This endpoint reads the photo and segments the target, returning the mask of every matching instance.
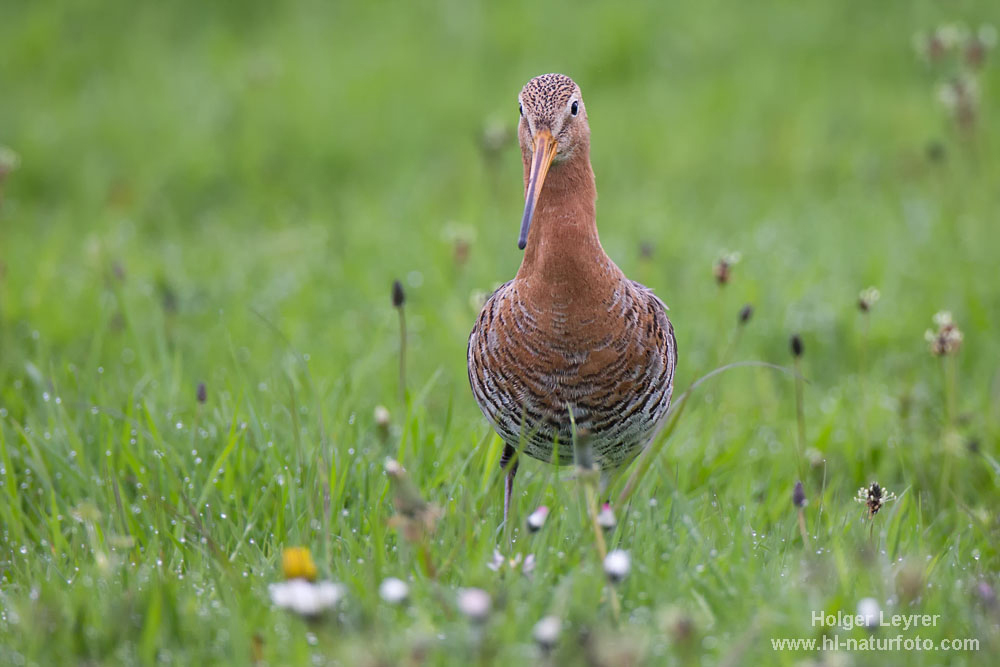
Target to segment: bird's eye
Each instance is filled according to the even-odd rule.
[[[519,113],[522,118],[524,114],[523,111],[523,105],[519,103]]]
[[[579,107],[578,102],[574,101],[571,106],[570,111],[571,111],[571,115],[576,116],[578,115]]]

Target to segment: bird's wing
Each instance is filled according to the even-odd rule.
[[[667,314],[668,306],[649,288],[635,281],[631,281],[641,297],[647,303],[648,311],[652,317],[646,343],[656,349],[661,356],[664,366],[663,381],[672,389],[677,359],[677,346],[673,326]]]

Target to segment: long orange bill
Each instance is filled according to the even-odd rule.
[[[557,143],[548,129],[542,129],[535,133],[531,168],[526,196],[525,207],[521,224],[518,248],[523,250],[526,245],[530,224],[548,171],[556,153]]]

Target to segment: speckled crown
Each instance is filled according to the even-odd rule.
[[[536,118],[552,119],[563,112],[571,97],[580,95],[580,90],[576,83],[568,76],[556,73],[551,73],[538,76],[527,82],[520,93],[520,99],[522,104],[529,109]]]

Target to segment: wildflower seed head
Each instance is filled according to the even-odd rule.
[[[615,583],[621,582],[629,573],[631,565],[630,554],[626,551],[617,549],[608,553],[604,560],[604,570],[609,580]]]
[[[934,317],[934,323],[938,326],[937,331],[929,329],[925,332],[925,339],[928,343],[931,353],[936,356],[943,356],[957,353],[963,341],[963,334],[954,322],[951,313],[947,311],[940,311]]]
[[[393,577],[388,577],[382,581],[379,587],[379,596],[386,602],[392,604],[399,604],[405,601],[409,594],[409,589],[408,584],[400,579]]]
[[[475,289],[470,293],[469,300],[469,304],[472,309],[479,312],[485,304],[490,294],[486,291],[481,289]]]
[[[549,511],[546,506],[542,505],[529,515],[527,519],[527,523],[528,529],[532,532],[537,532],[543,527],[548,515]]]
[[[971,68],[976,69],[980,68],[984,63],[988,52],[996,45],[997,37],[997,33],[995,27],[989,24],[983,24],[971,38],[966,46],[965,57],[966,62]]]
[[[474,622],[482,622],[486,620],[490,614],[492,603],[490,595],[484,590],[477,588],[463,588],[458,590],[457,601],[457,605],[461,613]]]
[[[695,623],[691,615],[684,610],[676,606],[670,606],[661,612],[660,617],[660,625],[670,636],[673,641],[680,644],[690,641],[694,637]]]
[[[965,127],[969,127],[974,123],[977,116],[980,99],[979,83],[976,77],[970,73],[963,73],[939,85],[937,93],[938,99],[959,125]]]
[[[613,530],[617,524],[616,517],[609,503],[604,503],[602,506],[600,511],[597,516],[597,524],[606,531]]]
[[[869,517],[873,517],[885,504],[896,499],[896,495],[892,492],[884,488],[877,482],[874,482],[869,486],[859,488],[855,500],[860,503],[866,506]]]
[[[310,582],[315,580],[317,575],[317,568],[311,556],[309,549],[302,547],[290,547],[284,549],[282,553],[282,568],[285,579],[303,579]]]
[[[984,45],[977,37],[973,37],[966,47],[965,55],[966,63],[972,68],[977,69],[982,66],[985,59],[987,49]]]
[[[799,334],[793,334],[790,339],[790,348],[794,358],[798,358],[802,357],[804,350],[803,342]]]
[[[803,485],[801,481],[797,481],[794,487],[793,494],[793,503],[795,507],[800,509],[805,507],[808,501],[805,494]]]
[[[196,393],[196,398],[198,402],[204,404],[207,400],[207,391],[206,386],[204,382],[200,382],[197,386]]]
[[[858,305],[859,310],[866,313],[870,311],[871,309],[880,298],[880,293],[878,289],[874,287],[869,287],[859,292]]]
[[[532,553],[525,557],[520,553],[515,554],[515,556],[508,559],[503,556],[499,550],[495,549],[491,561],[487,563],[487,567],[494,572],[500,572],[506,568],[514,572],[519,571],[526,576],[530,576],[535,568],[536,564],[535,556]]]
[[[453,248],[453,258],[456,265],[463,266],[468,260],[470,249],[469,241],[463,238],[459,238],[454,241]]]
[[[399,280],[394,280],[392,287],[392,303],[395,308],[401,308],[405,303],[405,293],[402,284]]]
[[[481,145],[483,150],[487,156],[492,157],[502,151],[507,145],[512,143],[515,135],[509,124],[497,118],[493,118],[486,122],[483,129],[481,137]]]
[[[736,252],[724,251],[716,261],[713,267],[713,274],[717,283],[721,286],[728,284],[731,278],[731,273],[732,269],[741,259],[741,252]]]
[[[959,24],[943,24],[936,28],[934,35],[941,43],[945,50],[949,50],[960,46],[964,43],[968,36],[968,28]]]
[[[406,472],[402,465],[396,460],[391,458],[387,458],[384,464],[385,471],[391,478],[398,479],[405,477]]]
[[[388,427],[391,421],[391,415],[388,409],[383,405],[377,405],[374,409],[373,415],[376,426],[381,429],[389,428]]]
[[[550,615],[543,618],[536,623],[533,629],[533,637],[536,643],[545,651],[551,650],[557,643],[562,627],[562,623],[559,617]]]
[[[753,306],[749,303],[744,305],[741,309],[739,313],[739,323],[743,325],[749,322],[752,317],[753,313]]]
[[[393,503],[398,513],[391,521],[401,529],[407,540],[414,541],[426,533],[432,531],[441,514],[438,508],[424,499],[419,488],[399,462],[387,457],[384,467],[387,475],[390,479],[393,493]]]
[[[72,510],[72,515],[74,519],[81,523],[96,522],[101,519],[101,513],[97,506],[90,502],[83,502]]]
[[[857,609],[857,614],[861,617],[864,627],[870,630],[878,627],[880,620],[881,609],[877,600],[870,597],[860,599]]]
[[[269,593],[272,603],[279,608],[287,609],[306,617],[315,617],[336,605],[343,596],[345,591],[341,585],[328,581],[314,583],[300,578],[268,585]]]
[[[818,468],[825,464],[825,459],[823,453],[814,447],[808,447],[802,454],[811,467]]]

